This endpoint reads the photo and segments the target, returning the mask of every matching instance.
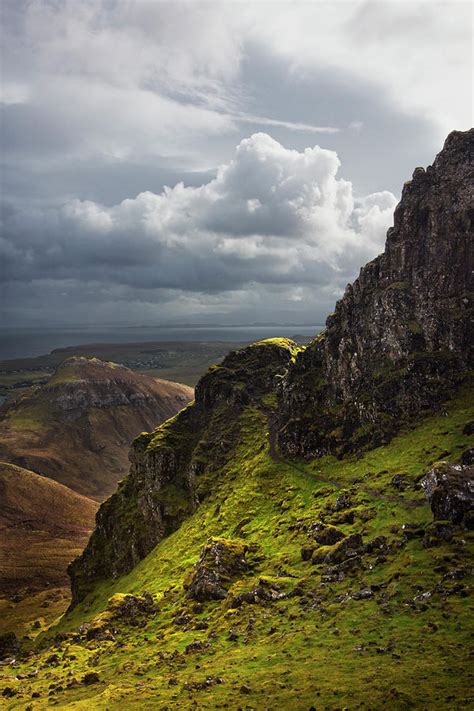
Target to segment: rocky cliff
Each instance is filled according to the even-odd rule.
[[[469,199],[469,182],[473,176],[470,158],[474,132],[450,134],[443,150],[427,170],[417,168],[412,181],[405,185],[392,230],[388,231],[385,253],[362,269],[359,278],[348,289],[328,320],[326,330],[304,350],[284,339],[265,341],[229,355],[220,366],[213,366],[196,387],[196,403],[152,433],[139,436],[132,449],[130,475],[98,512],[96,529],[83,555],[70,566],[74,603],[82,599],[98,579],[128,572],[162,539],[181,524],[217,484],[226,457],[239,437],[239,418],[243,408],[254,407],[268,418],[271,457],[278,461],[277,443],[283,456],[316,457],[328,452],[342,455],[347,451],[366,448],[388,440],[402,425],[424,412],[435,410],[456,387],[471,364],[469,320],[472,314],[469,289],[472,261],[471,221],[473,214]]]
[[[163,538],[175,530],[209,494],[229,451],[239,436],[239,417],[244,407],[260,404],[275,391],[277,382],[287,371],[300,348],[287,338],[260,342],[229,354],[219,366],[213,366],[200,381],[195,392],[195,403],[150,433],[144,433],[135,440],[130,453],[130,474],[120,485],[116,493],[100,507],[96,521],[96,528],[83,555],[71,565],[69,570],[72,582],[73,604],[82,599],[97,579],[112,577],[128,572]]]
[[[411,182],[406,183],[394,216],[394,226],[389,229],[384,253],[365,266],[327,320],[325,331],[300,355],[280,388],[279,447],[289,455],[312,457],[330,452],[339,454],[384,442],[405,422],[422,413],[432,411],[453,389],[472,365],[472,288],[474,208],[472,204],[474,131],[451,133],[431,167],[415,169]]]

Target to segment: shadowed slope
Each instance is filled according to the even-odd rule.
[[[64,586],[67,581],[66,568],[69,561],[81,552],[93,527],[97,503],[52,480],[16,466],[0,462],[0,567],[1,571],[0,593],[9,593],[27,585],[30,590],[38,590],[48,586]]]

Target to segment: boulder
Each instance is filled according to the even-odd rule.
[[[468,514],[474,509],[474,467],[470,466],[453,464],[448,462],[441,462],[433,467],[423,478],[420,483],[431,505],[434,519],[448,521],[460,525],[472,525],[473,517]]]
[[[334,526],[325,524],[320,522],[317,522],[310,525],[308,529],[309,534],[321,545],[333,545],[344,538],[345,534],[339,529]]]
[[[248,547],[238,541],[216,538],[210,538],[203,548],[200,557],[190,578],[184,584],[188,597],[200,601],[225,598],[227,594],[227,588],[232,579],[240,575],[248,570],[248,564],[245,558]]]
[[[123,594],[118,593],[109,599],[108,604],[108,611],[112,613],[112,619],[119,620],[127,625],[136,626],[143,626],[147,623],[148,619],[156,614],[157,608],[150,593],[144,591],[141,595]],[[86,634],[94,634],[94,627]],[[101,633],[98,629],[99,639]]]

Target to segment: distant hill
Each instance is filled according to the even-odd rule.
[[[51,478],[86,496],[101,502],[114,491],[118,482],[128,471],[128,451],[130,443],[140,432],[151,429],[178,412],[193,398],[193,390],[186,386],[137,373],[123,366],[93,358],[73,357],[64,361],[45,384],[30,388],[16,400],[5,405],[0,410],[0,459]]]

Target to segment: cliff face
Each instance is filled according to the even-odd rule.
[[[218,483],[222,467],[239,437],[239,417],[245,408],[256,408],[269,417],[270,455],[278,462],[277,443],[282,454],[314,458],[328,452],[338,454],[379,444],[393,435],[403,422],[436,408],[452,392],[471,363],[469,281],[472,258],[471,221],[474,216],[469,201],[469,182],[472,177],[470,158],[474,132],[451,134],[432,168],[416,170],[412,181],[405,185],[384,253],[364,268],[327,321],[327,330],[303,350],[285,339],[268,340],[228,355],[220,365],[212,367],[195,388],[196,402],[150,434],[143,434],[135,441],[131,454],[131,471],[118,490],[99,510],[96,529],[83,555],[70,566],[74,604],[84,598],[97,579],[120,575],[132,569],[162,538],[174,531]]]
[[[433,408],[450,393],[466,369],[472,366],[472,284],[474,211],[472,201],[474,131],[451,133],[432,167],[415,169],[412,180],[404,186],[401,200],[395,212],[394,226],[388,231],[385,252],[363,268],[358,279],[350,285],[327,321],[326,329],[297,359],[280,390],[279,445],[286,454],[311,457],[329,452],[341,454],[349,450],[381,443],[397,430],[402,422]]]

